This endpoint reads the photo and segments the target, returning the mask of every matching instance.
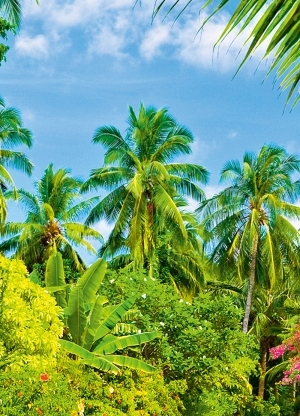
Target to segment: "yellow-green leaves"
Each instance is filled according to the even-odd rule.
[[[4,353],[2,359],[7,365],[16,365],[24,363],[31,363],[30,365],[44,366],[47,361],[49,364],[54,361],[54,357],[58,349],[58,337],[62,335],[62,329],[63,325],[59,318],[62,311],[59,307],[55,305],[55,299],[51,296],[42,288],[34,283],[26,276],[27,272],[24,264],[20,261],[14,260],[10,260],[0,257],[0,339],[3,340]]]

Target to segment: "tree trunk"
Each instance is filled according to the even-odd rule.
[[[267,363],[268,347],[267,343],[263,342],[261,344],[261,358],[260,362],[261,368],[261,374],[259,379],[258,396],[259,398],[264,399],[265,383],[265,376],[267,369]]]
[[[246,305],[244,317],[243,322],[243,332],[246,333],[248,332],[249,319],[251,310],[252,302],[252,298],[255,282],[256,267],[256,263],[258,247],[258,234],[254,235],[251,259],[250,272],[250,278],[249,287],[247,295]]]

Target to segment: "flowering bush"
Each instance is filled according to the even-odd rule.
[[[0,415],[18,416],[32,415],[51,416],[55,415],[68,416],[80,416],[84,415],[107,416],[180,416],[183,406],[179,396],[185,392],[186,384],[182,382],[176,382],[166,385],[161,374],[148,375],[134,373],[127,369],[120,376],[111,376],[107,374],[102,377],[90,368],[81,366],[78,362],[70,359],[61,351],[57,359],[57,366],[46,373],[40,374],[39,369],[22,367],[18,370],[0,371]]]
[[[56,306],[54,298],[39,286],[30,281],[27,277],[27,271],[23,263],[17,260],[8,260],[0,255],[0,357],[1,367],[18,367],[25,364],[29,366],[38,368],[40,372],[44,372],[51,364],[55,365],[55,355],[59,349],[58,338],[62,335],[63,325],[59,318],[60,308]]]
[[[300,382],[300,324],[298,324],[293,327],[292,335],[289,337],[280,345],[270,349],[270,352],[272,359],[277,359],[281,357],[286,353],[288,354],[288,361],[287,370],[283,372],[283,377],[281,383],[285,385],[291,384],[295,381]]]

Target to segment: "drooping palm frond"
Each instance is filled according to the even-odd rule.
[[[0,14],[13,25],[17,29],[19,29],[21,24],[21,15],[22,17],[21,5],[19,1],[17,0],[1,0],[0,3]]]
[[[13,190],[10,196],[16,198],[17,194],[13,180],[7,168],[12,168],[17,169],[31,176],[33,165],[29,160],[24,153],[14,151],[10,149],[18,145],[24,145],[31,148],[32,142],[32,136],[30,131],[22,127],[22,121],[19,111],[13,108],[5,107],[5,103],[0,96],[0,223],[5,222],[7,210],[6,207],[6,196],[5,191]]]
[[[238,71],[258,48],[264,43],[266,43],[265,51],[263,59],[273,55],[273,58],[269,67],[268,74],[275,72],[278,79],[282,79],[280,86],[283,90],[289,89],[287,100],[288,101],[294,97],[293,107],[297,104],[300,98],[299,90],[300,74],[300,4],[299,0],[289,1],[291,0],[240,0],[237,5],[234,4],[235,8],[228,22],[217,43],[222,42],[228,34],[235,30],[240,35],[245,31],[254,26],[244,44],[248,46],[244,57],[238,68]],[[165,0],[155,0],[153,15],[154,17],[162,10],[164,5],[167,7],[167,15],[177,7],[177,19],[194,0],[187,0],[183,2],[179,0],[175,1],[170,7]],[[235,2],[228,0],[207,0],[201,8],[201,10],[214,5],[215,7],[208,18],[204,22],[199,29],[200,30],[204,27],[208,20],[222,10],[228,5]]]

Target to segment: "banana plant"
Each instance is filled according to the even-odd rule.
[[[59,252],[55,252],[50,257],[47,263],[45,280],[46,290],[54,295],[57,303],[64,311],[64,319],[69,339],[60,340],[62,348],[68,352],[77,356],[87,365],[95,367],[106,372],[119,373],[122,366],[151,373],[155,371],[154,367],[138,359],[125,355],[113,354],[117,351],[130,347],[134,347],[150,341],[160,336],[158,331],[139,333],[122,336],[115,335],[117,326],[124,318],[135,302],[135,298],[130,298],[118,305],[110,306],[106,298],[98,292],[106,272],[107,264],[103,259],[99,259],[86,270],[75,285],[66,285],[62,257]]]

